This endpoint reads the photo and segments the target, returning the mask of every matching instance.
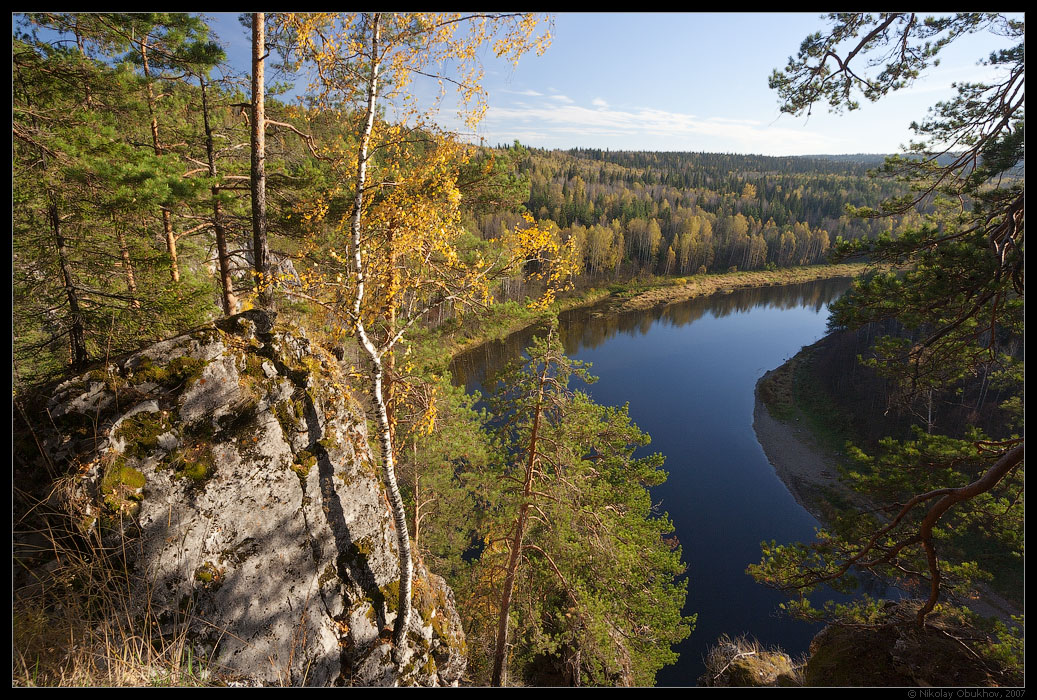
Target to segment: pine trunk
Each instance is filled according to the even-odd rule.
[[[137,296],[137,288],[132,263],[125,239],[125,235],[121,227],[113,220],[113,226],[115,227],[118,245],[120,250],[120,255],[123,268],[127,283],[128,294],[132,298],[131,305],[133,309],[141,309],[141,304]]]
[[[214,228],[217,248],[218,262],[222,291],[221,300],[224,314],[229,316],[235,312],[237,307],[237,300],[233,293],[233,283],[230,270],[230,262],[226,238],[226,234],[219,197],[219,186],[214,184],[211,189]],[[206,138],[206,146],[208,166],[210,177],[215,179],[217,175],[213,135],[209,118],[206,84],[204,77],[200,77],[203,113],[203,121]]]
[[[156,100],[150,74],[147,39],[141,41],[141,53],[147,91],[147,101],[151,122],[151,131],[153,143],[153,150],[156,155],[161,155],[163,151],[160,144],[156,111]],[[180,279],[176,241],[175,235],[173,231],[170,211],[163,207],[162,212],[163,227],[166,246],[170,257],[170,272],[173,283],[177,283]]]
[[[268,307],[272,300],[268,267],[269,258],[266,225],[265,160],[265,100],[264,67],[266,51],[265,42],[265,13],[252,13],[252,85],[251,160],[252,210],[254,267],[261,306]]]
[[[495,646],[491,685],[495,687],[500,687],[506,684],[506,664],[510,606],[522,548],[535,472],[538,436],[543,410],[544,389],[547,379],[547,363],[539,379],[538,396],[527,451],[527,462],[523,488],[523,494],[512,543],[501,600],[497,634]]]
[[[88,356],[85,341],[85,334],[77,290],[73,283],[68,263],[65,239],[61,229],[61,222],[57,204],[52,203],[49,208],[49,217],[57,251],[60,271],[65,290],[70,313],[69,333],[70,343],[70,363],[73,369],[77,371],[84,370],[88,362]]]

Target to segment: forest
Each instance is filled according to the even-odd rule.
[[[48,376],[64,366],[67,340],[78,363],[124,349],[235,308],[255,290],[256,242],[250,193],[252,164],[248,88],[241,77],[211,77],[220,65],[220,48],[206,42],[205,26],[198,19],[178,19],[184,26],[118,26],[131,19],[85,16],[28,16],[22,24],[35,34],[16,39],[13,56],[15,180],[15,236],[14,308],[16,383]],[[492,148],[439,146],[455,172],[468,251],[481,251],[524,224],[523,213],[531,214],[557,245],[573,249],[568,281],[580,286],[629,280],[640,275],[683,276],[734,269],[765,269],[822,263],[835,242],[898,232],[921,220],[916,210],[887,220],[848,217],[845,205],[873,206],[904,190],[900,182],[867,177],[868,159],[775,158],[729,154],[550,152],[515,145]],[[309,225],[312,207],[333,207],[327,189],[336,167],[326,149],[355,137],[345,125],[317,107],[290,104],[266,97],[264,255],[287,284],[303,285],[319,234]],[[523,300],[530,276],[511,270],[494,281],[498,298]],[[66,31],[71,39],[47,43],[39,33]]]
[[[591,149],[549,150],[520,144],[477,145],[449,133],[417,99],[411,82],[432,77],[456,90],[465,124],[475,126],[485,107],[478,53],[532,61],[551,41],[545,17],[513,13],[250,13],[239,18],[253,50],[249,74],[235,73],[202,15],[182,13],[33,13],[14,15],[12,50],[12,361],[16,534],[44,532],[52,471],[34,433],[52,391],[74,377],[94,374],[119,387],[119,361],[153,344],[250,310],[274,311],[338,360],[363,415],[392,521],[399,570],[390,646],[400,666],[425,570],[444,577],[456,597],[468,651],[465,685],[651,685],[696,623],[684,609],[688,581],[670,518],[654,504],[652,488],[666,481],[663,456],[644,452],[650,441],[623,407],[600,406],[568,380],[594,381],[585,366],[565,355],[552,320],[563,307],[701,276],[866,260],[874,269],[834,309],[832,331],[856,331],[874,349],[860,356],[901,420],[890,436],[851,449],[860,465],[848,478],[900,507],[888,520],[848,520],[813,544],[767,545],[753,576],[791,594],[852,576],[851,566],[928,583],[919,624],[947,597],[989,576],[967,559],[976,547],[939,528],[971,528],[1006,550],[1005,560],[1021,559],[1023,223],[1021,45],[990,59],[1011,67],[1007,84],[969,91],[917,128],[933,140],[960,131],[952,149],[918,148],[905,155],[788,156]],[[806,41],[799,60],[770,79],[790,114],[822,101],[851,104],[855,89],[871,100],[902,87],[903,72],[929,67],[936,50],[903,56],[882,83],[827,78],[826,52]],[[536,321],[554,330],[533,344],[484,404],[450,384],[448,349]],[[995,25],[1021,37],[1022,24],[972,12],[924,26],[893,13],[879,18],[835,17],[831,38],[854,39],[868,20],[913,41]],[[67,581],[14,604],[17,619],[105,619],[84,594],[92,575],[70,574]],[[35,681],[30,655],[45,635],[16,628],[15,683],[20,685],[145,683],[50,667]],[[959,416],[947,436],[904,429],[937,399],[982,406],[994,386],[996,419]],[[85,552],[103,537],[66,512],[62,546]],[[802,598],[789,608],[806,617],[875,622],[874,608],[820,612]],[[1016,637],[1003,624],[991,644],[1003,662],[1017,653]],[[303,98],[287,98],[286,73],[309,82]],[[30,571],[50,554],[16,555],[15,569]],[[99,524],[114,532],[129,515],[111,510]],[[89,647],[89,630],[60,629]],[[116,570],[105,586],[126,583]]]

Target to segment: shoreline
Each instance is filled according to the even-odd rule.
[[[766,457],[795,500],[824,526],[830,526],[825,514],[826,494],[832,492],[861,506],[867,505],[862,497],[851,490],[841,481],[831,467],[835,459],[815,444],[807,428],[774,418],[760,396],[760,385],[780,369],[776,368],[766,372],[757,382],[754,391],[753,429]]]
[[[856,277],[870,267],[868,263],[843,263],[778,269],[773,271],[748,271],[695,275],[688,278],[670,278],[639,286],[636,281],[625,283],[621,292],[611,292],[604,288],[591,288],[573,297],[557,299],[545,313],[558,314],[575,309],[603,303],[606,307],[603,313],[619,313],[653,308],[686,301],[692,298],[730,292],[740,289],[780,286],[841,277]],[[452,359],[458,355],[525,329],[543,319],[541,313],[538,318],[516,318],[491,331],[485,329],[470,337],[459,338],[453,334],[438,338],[438,354],[445,354]]]
[[[846,486],[833,471],[835,458],[817,446],[806,427],[797,426],[772,416],[760,396],[759,386],[783,366],[765,372],[757,382],[754,391],[753,427],[758,441],[777,476],[784,484],[796,502],[818,520],[822,527],[829,528],[830,522],[825,511],[832,507],[827,500],[829,494],[847,500],[860,509],[874,509],[873,505],[865,497]],[[976,587],[982,597],[965,601],[950,601],[968,607],[981,616],[998,618],[1005,622],[1011,622],[1011,617],[1022,614],[1022,610],[980,582]]]
[[[869,268],[868,263],[843,263],[839,264],[785,268],[772,271],[745,271],[688,277],[683,283],[663,285],[641,292],[619,304],[616,311],[646,310],[658,306],[681,302],[696,297],[729,292],[740,289],[788,285],[840,277],[856,277]]]

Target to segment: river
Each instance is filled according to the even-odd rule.
[[[658,672],[659,686],[693,686],[704,670],[701,658],[721,634],[749,634],[765,645],[776,645],[794,657],[804,653],[819,627],[781,617],[776,608],[786,597],[757,583],[745,573],[746,565],[760,561],[760,541],[792,542],[812,539],[818,521],[795,501],[765,456],[753,429],[754,387],[761,376],[825,334],[829,303],[849,288],[849,279],[833,279],[786,286],[738,290],[644,311],[605,314],[596,306],[563,313],[558,320],[567,355],[593,364],[590,372],[600,378],[595,384],[579,386],[604,405],[629,404],[630,417],[653,438],[647,451],[665,454],[668,481],[653,490],[653,498],[672,518],[687,569],[688,593],[685,614],[698,614],[694,633],[678,647],[680,661]],[[527,329],[501,341],[487,344],[458,356],[452,366],[456,382],[487,394],[500,368],[517,357],[537,329]]]

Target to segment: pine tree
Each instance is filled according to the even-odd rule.
[[[182,179],[180,159],[139,149],[140,126],[149,123],[147,105],[140,98],[138,77],[125,65],[111,65],[120,46],[111,40],[111,25],[95,16],[40,14],[18,18],[23,31],[15,37],[13,56],[14,213],[13,228],[16,372],[20,381],[33,381],[68,367],[79,372],[92,362],[203,319],[209,308],[200,297],[208,292],[207,280],[195,275],[176,289],[157,276],[163,260],[147,230],[154,213],[193,199],[192,187]],[[36,35],[40,27],[60,33],[45,40]],[[74,32],[75,42],[63,44],[60,32]],[[61,342],[67,342],[67,354],[59,350]]]
[[[831,29],[808,37],[783,72],[776,71],[770,81],[783,100],[782,110],[798,115],[825,100],[834,109],[858,109],[860,96],[871,101],[908,86],[957,36],[988,29],[1014,42],[991,55],[988,62],[1005,69],[994,83],[957,85],[958,96],[935,107],[927,120],[912,126],[921,139],[906,156],[889,159],[881,172],[911,184],[910,194],[855,213],[865,216],[914,216],[914,209],[929,201],[929,215],[918,225],[871,241],[837,242],[838,257],[862,254],[904,270],[898,274],[877,274],[861,282],[834,307],[833,326],[856,329],[870,322],[893,318],[913,333],[913,339],[898,335],[878,340],[873,365],[895,382],[904,401],[960,386],[960,381],[977,373],[999,375],[1008,396],[1006,409],[1021,410],[1021,360],[1010,349],[1023,333],[1024,186],[1019,170],[1023,162],[1023,22],[988,13],[965,13],[926,19],[910,13],[831,14]],[[927,595],[918,612],[919,625],[947,594],[970,591],[984,570],[955,549],[952,532],[971,532],[986,539],[985,548],[1003,548],[1022,557],[1018,512],[1022,497],[1023,439],[1017,432],[1020,422],[995,439],[976,433],[956,438],[919,432],[914,441],[886,441],[884,454],[869,456],[857,451],[858,464],[852,480],[897,501],[887,508],[884,522],[860,517],[811,545],[767,546],[765,561],[753,571],[759,578],[787,590],[806,591],[820,582],[847,579],[853,566],[923,582]],[[885,59],[860,70],[856,63],[895,46]]]
[[[660,454],[636,459],[633,451],[650,441],[630,420],[625,406],[618,409],[597,405],[584,393],[569,389],[570,378],[593,381],[583,364],[565,357],[555,329],[527,349],[528,359],[505,376],[491,403],[505,460],[500,478],[505,490],[478,567],[497,581],[496,630],[490,684],[506,686],[509,657],[533,666],[558,665],[570,685],[652,685],[657,669],[677,659],[670,646],[687,636],[692,619],[681,618],[687,583],[674,581],[682,571],[679,547],[664,540],[673,528],[665,514],[653,514],[649,488],[665,481]]]

